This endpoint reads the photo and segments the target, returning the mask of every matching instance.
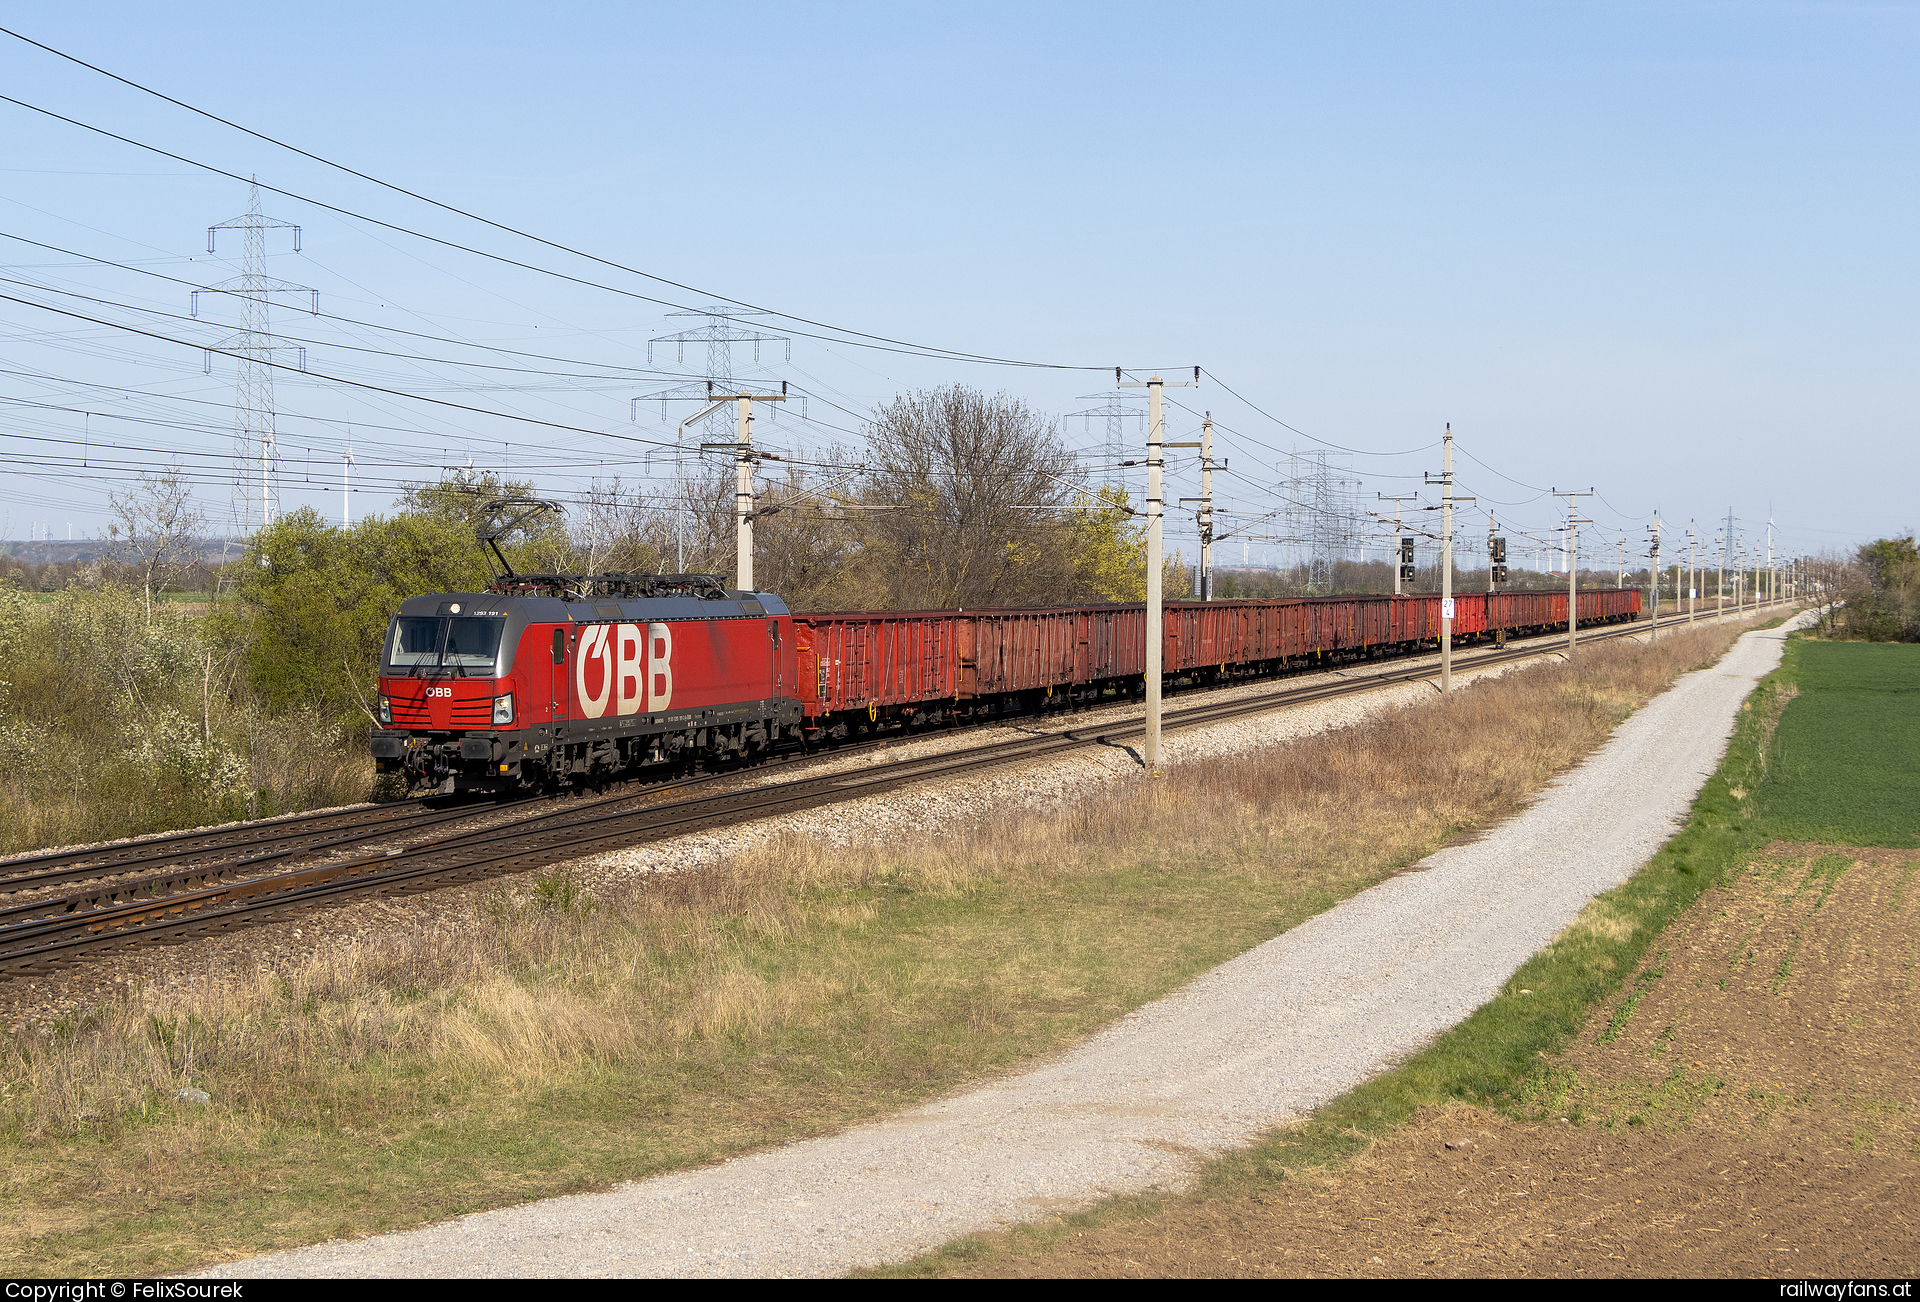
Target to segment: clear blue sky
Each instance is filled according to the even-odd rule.
[[[1915,6],[1903,4],[969,6],[928,13],[904,6],[240,6],[217,3],[169,12],[133,5],[45,10],[5,20],[24,34],[267,134],[505,223],[698,288],[683,292],[567,257],[373,188],[0,37],[0,93],[379,219],[683,305],[712,292],[870,333],[1004,357],[1169,374],[1200,363],[1221,381],[1176,396],[1220,420],[1231,506],[1271,511],[1276,453],[1318,438],[1369,453],[1349,460],[1366,493],[1415,491],[1450,421],[1462,446],[1461,480],[1517,531],[1550,529],[1559,505],[1527,486],[1599,489],[1585,508],[1607,546],[1659,508],[1669,523],[1735,514],[1750,538],[1775,514],[1784,551],[1843,548],[1920,523],[1915,425]],[[646,339],[691,324],[646,301],[502,267],[271,194],[263,207],[303,226],[303,252],[273,243],[272,275],[322,290],[322,307],[368,326],[276,313],[275,327],[308,339],[316,371],[590,429],[671,439],[654,405],[629,424],[629,400],[649,384],[510,375],[336,350],[337,343],[448,355],[389,326],[612,366],[646,367]],[[109,480],[55,466],[28,475],[20,454],[65,457],[75,449],[17,435],[121,442],[126,462],[226,451],[233,372],[183,348],[0,301],[0,358],[0,395],[101,414],[0,406],[0,534],[97,532]],[[245,209],[240,185],[0,103],[0,230],[204,284],[235,274],[234,245],[206,257],[204,227]],[[371,466],[355,515],[387,504],[376,483],[433,474],[438,463],[501,460],[562,493],[598,474],[658,475],[664,463],[630,464],[638,445],[523,426],[314,381],[280,383],[282,448],[311,448],[313,487],[290,459],[285,501],[337,514],[345,421]],[[791,365],[771,346],[760,370],[821,395],[761,437],[798,449],[856,440],[861,414],[903,390],[953,382],[1011,392],[1052,416],[1082,410],[1113,374],[971,365],[794,337]],[[0,240],[1,274],[112,300],[106,309],[11,285],[0,290],[202,343],[232,325],[168,321],[132,309],[185,312],[186,287]],[[1196,419],[1176,409],[1168,437],[1189,437]]]

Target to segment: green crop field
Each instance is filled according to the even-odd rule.
[[[1761,829],[1783,840],[1867,846],[1920,847],[1920,645],[1796,640],[1788,644],[1783,675],[1798,692],[1782,715],[1770,749],[1767,775],[1757,794]]]

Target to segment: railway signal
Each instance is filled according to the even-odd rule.
[[[1395,510],[1393,534],[1398,540],[1394,574],[1394,592],[1396,596],[1402,595],[1402,585],[1413,581],[1415,576],[1414,559],[1414,538],[1401,535],[1401,502],[1418,500],[1417,495],[1389,496],[1375,493],[1378,500],[1395,502]]]
[[[1214,463],[1212,452],[1213,428],[1209,411],[1203,417],[1201,448],[1201,497],[1197,499],[1180,499],[1181,505],[1198,501],[1200,508],[1196,515],[1200,546],[1200,560],[1195,572],[1195,596],[1202,601],[1213,601],[1212,551],[1215,529],[1211,479]],[[1193,444],[1163,444],[1163,447],[1189,447]],[[1227,462],[1221,461],[1222,469]]]

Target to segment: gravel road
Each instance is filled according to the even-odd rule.
[[[1785,629],[1747,633],[1717,666],[1688,675],[1626,722],[1601,752],[1551,786],[1531,808],[1473,844],[1451,847],[1132,1014],[1047,1066],[829,1137],[589,1195],[542,1201],[421,1230],[263,1256],[208,1272],[225,1276],[824,1276],[908,1256],[968,1232],[1041,1217],[1113,1193],[1184,1185],[1199,1159],[1251,1141],[1270,1126],[1334,1098],[1465,1018],[1599,893],[1624,881],[1670,836],[1722,753],[1742,699],[1779,662]]]

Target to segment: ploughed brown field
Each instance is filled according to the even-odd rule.
[[[1173,1199],[1148,1219],[1052,1235],[1044,1251],[1009,1243],[980,1273],[1048,1276],[1427,1275],[1888,1277],[1920,1272],[1920,971],[1920,852],[1774,843],[1741,873],[1709,891],[1651,947],[1641,969],[1602,1007],[1516,1116],[1463,1107],[1431,1109],[1335,1174],[1308,1175],[1239,1200]]]

